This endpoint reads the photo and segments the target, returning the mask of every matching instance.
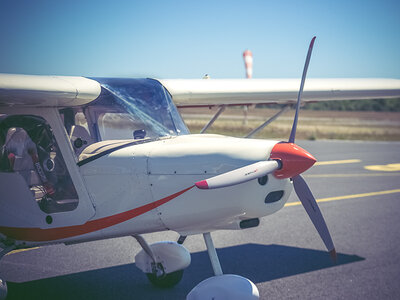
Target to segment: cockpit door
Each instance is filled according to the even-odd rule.
[[[84,224],[95,215],[95,209],[82,177],[72,148],[57,108],[2,108],[0,112],[0,145],[1,151],[0,178],[0,227],[37,228],[44,229]],[[21,145],[28,145],[25,151]]]

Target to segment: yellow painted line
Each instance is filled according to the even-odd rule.
[[[368,170],[377,171],[393,172],[400,171],[400,163],[393,163],[395,164],[379,165],[373,165],[365,166],[364,168]]]
[[[339,164],[343,164],[358,163],[362,161],[359,159],[349,159],[347,160],[343,160],[327,161],[317,162],[313,165],[315,166],[320,165],[326,165]]]
[[[368,173],[348,174],[322,174],[304,175],[304,177],[309,178],[332,178],[351,177],[370,177],[389,176],[400,176],[400,172],[398,173]]]
[[[400,189],[393,189],[395,190],[390,190],[375,192],[358,194],[342,196],[317,199],[316,201],[320,203],[323,202],[328,202],[333,201],[350,199],[367,197],[372,196],[385,195],[387,194],[400,193]],[[294,206],[299,205],[302,203],[299,201],[295,202],[286,203],[285,206]]]
[[[7,255],[15,254],[17,253],[33,250],[41,248],[39,247],[35,247],[31,248],[21,249],[14,250],[6,254]]]

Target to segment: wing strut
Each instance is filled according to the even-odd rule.
[[[222,105],[217,112],[213,117],[203,128],[200,132],[201,134],[205,132],[208,128],[212,126],[212,125],[224,110],[225,110],[226,106],[224,105]]]
[[[291,105],[290,104],[286,104],[288,105],[283,106],[281,110],[258,127],[253,130],[248,134],[245,136],[243,137],[245,138],[249,138],[253,136],[255,134],[261,130],[266,126],[272,122],[289,109]]]

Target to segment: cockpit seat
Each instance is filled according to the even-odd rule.
[[[17,127],[8,129],[6,140],[4,146],[9,159],[12,171],[17,172],[22,175],[30,186],[40,183],[39,179],[34,170],[34,166],[33,162],[32,155],[37,155],[37,150],[36,145],[31,139],[27,133],[24,129]]]
[[[71,129],[71,132],[70,139],[76,154],[77,154],[78,157],[79,155],[86,147],[94,142],[86,128],[80,125],[73,125]]]

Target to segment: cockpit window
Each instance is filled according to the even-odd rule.
[[[131,140],[156,139],[161,137],[181,135],[189,133],[174,104],[169,94],[158,81],[150,79],[115,79],[95,78],[102,85],[102,91],[98,99],[84,106],[64,109],[60,110],[67,131],[70,135],[70,139],[74,149],[78,156],[83,152],[86,147],[94,143],[112,140]]]

